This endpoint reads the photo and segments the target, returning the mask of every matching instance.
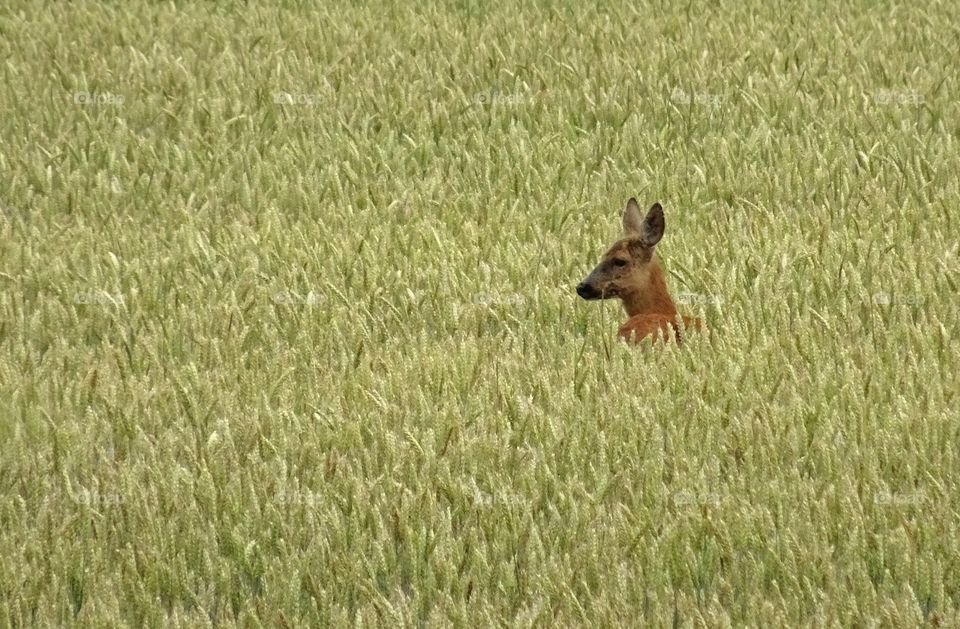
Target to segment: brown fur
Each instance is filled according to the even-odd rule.
[[[640,219],[639,208],[635,199],[630,198],[624,214],[625,237],[618,241],[606,252],[597,266],[577,288],[578,295],[588,300],[620,298],[629,319],[618,330],[619,337],[631,342],[638,342],[650,336],[667,340],[672,336],[680,344],[683,339],[683,332],[690,329],[703,330],[701,319],[680,315],[667,289],[664,274],[655,255],[655,246],[662,236],[665,226],[662,208],[659,203],[653,205],[644,219]]]

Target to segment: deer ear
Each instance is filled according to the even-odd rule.
[[[641,216],[638,204],[635,198],[630,197],[624,212],[623,221],[624,231],[626,236],[635,235],[641,235],[643,227],[643,220]]]
[[[649,210],[646,217],[642,222],[642,226],[639,232],[645,245],[651,247],[657,244],[662,237],[665,229],[665,221],[662,207],[658,201]]]

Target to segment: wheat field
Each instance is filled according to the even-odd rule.
[[[950,2],[606,2],[254,3],[12,1],[0,13],[0,627],[49,626],[957,626],[960,622],[960,531],[957,308],[960,187],[959,36]],[[711,331],[676,344],[626,346],[615,338],[625,315],[615,302],[582,302],[573,290],[620,232],[621,209],[629,196],[665,207],[667,229],[658,252],[680,311],[702,317]]]

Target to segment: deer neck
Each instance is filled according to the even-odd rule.
[[[643,282],[636,286],[622,293],[622,300],[624,308],[628,317],[632,317],[640,314],[662,314],[670,316],[676,315],[677,311],[674,303],[667,289],[664,274],[655,257],[648,266],[648,273]]]

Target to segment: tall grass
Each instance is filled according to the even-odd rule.
[[[960,624],[960,546],[957,297],[960,146],[956,30],[949,2],[818,2],[803,6],[752,1],[703,4],[437,3],[280,4],[14,2],[0,10],[0,465],[0,626],[57,625],[664,625],[943,625]],[[665,205],[668,231],[658,248],[674,295],[713,330],[678,347],[628,347],[614,340],[623,314],[614,303],[579,302],[572,289],[616,236],[623,202],[630,196]]]

